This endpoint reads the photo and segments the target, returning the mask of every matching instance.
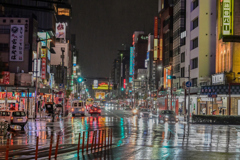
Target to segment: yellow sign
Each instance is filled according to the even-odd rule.
[[[92,88],[92,89],[97,90],[108,90],[108,87],[110,86],[106,85],[99,85],[96,89],[93,85]],[[112,90],[112,89],[111,85],[109,89]]]
[[[158,39],[154,39],[154,60],[157,60],[158,56]]]
[[[98,99],[105,99],[105,92],[96,92],[95,94],[95,98]]]
[[[47,49],[45,48],[43,49],[41,49],[41,58],[44,58],[45,57],[46,59]]]

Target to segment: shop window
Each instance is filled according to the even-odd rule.
[[[197,87],[197,78],[193,78],[192,81],[192,85],[193,87]]]

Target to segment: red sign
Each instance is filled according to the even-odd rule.
[[[123,88],[126,88],[126,79],[124,79],[123,84]]]
[[[2,79],[0,79],[0,84],[9,84],[10,82],[10,72],[3,71],[2,74],[3,78],[2,76]]]
[[[46,79],[46,57],[43,57],[42,60],[42,70],[41,75],[42,79]]]
[[[157,39],[158,37],[158,17],[154,17],[154,39]]]

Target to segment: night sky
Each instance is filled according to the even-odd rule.
[[[130,45],[132,41],[132,35],[134,31],[143,31],[148,34],[149,33],[153,33],[154,16],[157,16],[157,0],[72,0],[72,14],[71,33],[76,35],[76,47],[79,51],[80,58],[78,61],[81,67],[83,77],[109,77],[113,62],[114,58],[116,58],[118,49],[123,49],[122,44]]]

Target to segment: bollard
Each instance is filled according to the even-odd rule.
[[[60,135],[57,136],[57,141],[55,153],[55,160],[57,158],[58,148]]]
[[[84,151],[84,146],[85,136],[85,132],[83,132],[83,136],[82,145],[82,154]]]
[[[112,147],[112,127],[111,130],[111,139],[110,144]]]
[[[106,138],[107,130],[105,130],[105,151],[106,149]]]
[[[79,133],[78,143],[78,147],[77,154],[79,154],[80,144],[81,133]]]
[[[51,160],[52,147],[53,137],[53,135],[51,135],[50,143],[49,154],[49,160]]]
[[[110,129],[108,129],[108,147],[110,144]]]
[[[101,136],[100,138],[101,132],[101,130],[99,130],[98,143],[98,150],[99,152],[101,141]]]
[[[91,146],[91,153],[94,145],[94,141],[95,131],[93,131],[93,134]]]
[[[104,138],[103,140],[104,137],[104,130],[102,130],[102,138],[101,147],[103,151],[104,141],[103,142]]]
[[[89,132],[88,130],[87,142],[87,147],[86,150],[88,154],[89,141]]]
[[[36,160],[37,160],[38,154],[38,145],[39,137],[37,135],[36,146],[35,159]]]
[[[95,152],[96,150],[97,138],[97,129],[95,132],[95,141],[94,145],[95,143],[94,150]]]
[[[5,160],[8,160],[9,152],[9,139],[7,139],[6,151]]]

